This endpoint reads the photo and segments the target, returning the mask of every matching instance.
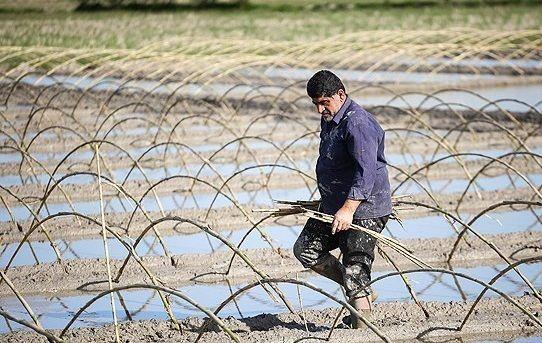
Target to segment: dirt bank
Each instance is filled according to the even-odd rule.
[[[257,138],[247,138],[242,141],[250,150],[243,146],[240,151],[233,144],[230,149],[226,149],[214,154],[222,146],[231,140],[223,137],[221,144],[208,146],[209,151],[200,151],[198,156],[187,148],[171,145],[168,154],[159,153],[145,155],[138,163],[145,168],[182,167],[186,164],[205,164],[201,156],[208,159],[210,163],[257,163],[272,162],[287,163],[290,158],[298,163],[305,160],[315,161],[317,156],[318,141],[314,133],[306,137],[312,138],[312,143],[308,142],[288,147],[289,143],[302,136],[308,131],[291,131],[290,140],[282,142],[274,142],[276,147]],[[410,158],[409,154],[417,154],[431,156],[438,147],[438,153],[449,154],[455,151],[464,152],[480,150],[510,150],[511,146],[517,146],[517,142],[501,132],[479,133],[472,134],[463,132],[460,136],[452,135],[446,137],[447,151],[444,146],[439,146],[435,141],[413,133],[411,138],[405,139],[396,137],[395,133],[389,131],[387,135],[386,154],[403,154]],[[92,155],[81,160],[79,154],[90,152],[89,147],[79,150],[59,166],[60,159],[48,159],[44,157],[39,159],[41,166],[33,162],[33,170],[28,169],[28,162],[24,163],[21,170],[19,160],[0,164],[0,175],[19,175],[28,176],[35,172],[39,174],[44,173],[42,167],[52,172],[58,165],[58,172],[62,173],[71,172],[75,170],[95,170],[95,165],[86,166],[91,160]],[[109,169],[129,168],[134,165],[134,161],[118,149],[108,144],[103,144],[100,150]],[[43,146],[63,156],[84,142],[79,140],[70,140],[70,145],[55,144],[51,145],[40,142],[37,146]],[[134,145],[119,145],[129,151],[132,149],[132,158],[137,159],[154,143],[140,140],[134,140]],[[542,144],[542,136],[532,136],[525,140],[526,147],[536,147]],[[189,144],[184,140],[174,139],[173,142],[181,142],[197,151],[199,146],[205,147],[207,143]],[[519,137],[523,137],[524,133],[519,132],[510,132]],[[33,154],[40,152],[31,147],[28,153]],[[246,134],[253,137],[259,135],[250,131]],[[269,139],[266,135],[261,134],[257,137]],[[15,153],[15,150],[5,149],[6,152]],[[168,140],[158,140],[159,144]],[[114,155],[105,155],[108,151]],[[140,149],[135,154],[133,149]],[[258,148],[252,144],[259,144]],[[112,142],[117,143],[113,138]]]
[[[246,215],[238,208],[234,206],[212,208],[207,215],[208,209],[183,209],[166,211],[165,215],[204,221],[217,231],[234,231],[247,229],[252,227]],[[55,218],[44,223],[43,227],[53,239],[75,240],[80,239],[101,237],[101,226],[93,222],[71,216],[64,216]],[[458,211],[464,214],[475,214],[500,201],[521,199],[530,200],[534,196],[531,188],[518,188],[480,192],[481,198],[472,193],[466,195]],[[126,233],[127,224],[131,216],[131,212],[106,213],[106,221],[112,230],[121,235],[139,236],[148,226],[151,220],[157,220],[163,216],[160,211],[147,211],[148,218],[138,211]],[[15,223],[10,221],[0,222],[0,236],[3,243],[11,243],[21,241],[28,231],[31,225],[31,220],[19,221],[22,232]],[[190,234],[202,231],[192,224],[181,224],[163,223],[156,226],[160,233],[164,235]],[[462,193],[434,194],[433,199],[438,202],[443,210],[454,212]],[[439,215],[438,213],[423,207],[398,207],[398,214],[401,219],[409,219],[432,215]],[[269,218],[258,226],[263,227],[271,225],[301,225],[306,221],[305,217],[290,216],[285,218]],[[251,216],[255,222],[261,220],[264,216],[258,213],[252,213],[250,209],[261,208],[261,206],[243,205],[245,213]],[[422,194],[402,199],[434,205],[434,201]],[[46,241],[47,237],[40,228],[29,236],[28,241]],[[506,206],[496,207],[492,212],[509,211],[512,207]],[[89,216],[101,223],[101,217],[97,214]],[[517,205],[514,209],[522,209],[526,207]]]
[[[500,298],[482,300],[461,332],[446,330],[442,328],[456,328],[461,322],[472,305],[472,302],[421,302],[431,315],[427,319],[415,304],[403,302],[379,303],[375,305],[372,322],[390,341],[407,341],[438,342],[446,341],[469,342],[485,339],[533,335],[540,335],[542,331],[533,321],[510,303]],[[239,338],[241,342],[292,342],[298,339],[312,337],[323,339],[328,336],[334,319],[339,311],[336,307],[320,310],[307,310],[303,312],[306,322],[302,320],[298,314],[283,313],[279,314],[264,314],[242,319],[227,318],[223,321]],[[138,343],[153,342],[193,342],[204,319],[188,318],[180,322],[184,332],[174,331],[168,321],[154,320],[120,323],[119,331],[122,342]],[[112,325],[100,327],[72,329],[65,336],[68,342],[98,342],[113,341],[114,329]],[[346,343],[359,341],[368,342],[382,341],[370,329],[358,330],[337,328],[332,332],[331,342]],[[15,343],[26,342],[30,343],[47,342],[44,338],[32,332],[19,331],[0,336],[5,343]],[[539,317],[542,310],[542,305],[534,296],[526,295],[521,297],[512,297],[529,311]],[[217,331],[206,331],[200,343],[212,343],[230,341],[227,335]],[[318,342],[317,338],[307,342]],[[59,335],[59,330],[54,330],[55,334]]]
[[[78,293],[78,288],[85,291],[106,290],[107,284],[103,281],[107,279],[105,259],[78,259],[57,263],[15,267],[8,269],[7,274],[22,294],[67,294]],[[186,254],[173,256],[171,260],[166,257],[155,256],[143,258],[143,262],[148,269],[161,278],[163,282],[173,287],[189,284],[194,277],[199,281],[218,282],[226,278],[234,283],[248,282],[254,279],[255,274],[240,258],[236,256],[230,275],[225,275],[233,253],[221,251],[211,254]],[[268,249],[242,250],[250,260],[262,271],[275,277],[291,276],[304,270],[293,254],[291,249],[279,249],[278,253]],[[542,232],[521,232],[507,234],[489,235],[485,237],[505,255],[513,259],[518,259],[540,255],[542,247]],[[463,241],[459,246],[452,261],[452,267],[471,267],[485,265],[506,263],[486,244],[475,238],[469,238],[467,243]],[[444,265],[456,239],[414,239],[400,241],[403,245],[412,250],[415,256],[435,267]],[[120,281],[120,285],[124,285],[151,281],[135,261],[131,260]],[[383,248],[400,268],[414,268],[413,264],[388,248]],[[392,266],[378,255],[373,266],[373,270],[380,271],[394,270]],[[0,296],[9,296],[13,294],[4,283],[0,287]],[[113,274],[120,266],[122,261],[112,261]]]
[[[175,194],[181,196],[195,194],[213,194],[219,190],[228,194],[230,190],[236,193],[266,189],[272,190],[289,188],[293,189],[310,187],[311,191],[316,188],[315,173],[304,165],[300,171],[294,171],[285,167],[275,167],[272,171],[270,166],[249,169],[230,178],[226,176],[219,176],[208,167],[204,167],[204,173],[195,180],[196,172],[181,171],[174,174],[159,167],[155,170],[161,178],[165,175],[177,176],[154,187],[154,192],[146,196],[151,198],[154,194],[161,195],[171,195],[173,190]],[[414,178],[426,185],[429,178],[431,182],[443,180],[468,180],[492,160],[485,158],[458,162],[451,157],[416,173]],[[48,193],[47,204],[62,202],[66,202],[66,195],[72,201],[80,201],[97,200],[98,186],[97,176],[83,175],[71,176],[61,182],[59,187]],[[139,171],[135,170],[131,174],[138,179],[130,179],[122,184],[122,179],[117,178],[120,186],[130,195],[139,200],[153,185],[158,183],[157,177],[152,177],[152,172],[147,172],[149,180],[143,179]],[[40,184],[31,184],[8,186],[9,190],[21,198],[33,199],[46,193],[47,180]],[[520,170],[523,175],[540,172],[540,163],[531,158],[527,159],[518,156],[501,160]],[[408,177],[404,174],[418,171],[424,164],[402,164],[390,167],[389,174],[392,181],[392,188]],[[515,179],[519,179],[518,175],[513,171],[496,162],[482,173],[478,178],[503,176],[509,175]],[[119,194],[117,188],[110,186],[106,183],[104,187],[104,198],[109,199]],[[235,169],[242,170],[260,164],[274,164],[275,161],[257,161],[245,166],[236,166]],[[8,196],[4,201],[8,206],[17,205],[18,201],[15,197]],[[82,172],[89,171],[95,174],[95,168],[81,167],[69,172]],[[82,184],[72,184],[79,177],[87,182]],[[49,189],[53,188],[54,182],[50,182]],[[221,165],[215,165],[215,169],[220,169]],[[284,164],[290,166],[286,161]],[[257,172],[262,170],[263,174]],[[54,178],[60,180],[58,176]]]

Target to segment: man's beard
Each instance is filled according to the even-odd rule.
[[[322,113],[322,117],[324,121],[329,122],[333,120],[334,116],[335,115],[333,115],[329,112],[325,113]]]

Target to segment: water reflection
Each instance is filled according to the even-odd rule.
[[[441,275],[434,273],[409,274],[409,279],[418,298],[424,301],[460,301],[464,299],[473,300],[483,288],[479,285],[463,279],[454,280],[450,275]],[[76,311],[92,298],[91,294],[78,296],[56,297],[29,296],[25,298],[34,310],[45,328],[63,328]],[[167,319],[157,292],[148,290],[121,291],[122,302],[116,297],[117,314],[120,320]],[[264,313],[279,313],[285,311],[284,305],[274,302],[261,287],[256,287],[241,295],[235,303],[231,303],[221,311],[220,316],[248,317]],[[218,284],[193,284],[178,289],[206,308],[213,309],[227,297],[244,285]],[[317,309],[332,307],[338,307],[336,303],[309,289],[289,284],[281,284],[280,288],[285,295],[299,310],[298,294],[299,290],[304,308]],[[393,301],[412,301],[399,276],[394,276],[378,282],[373,286],[379,294],[378,304]],[[90,326],[97,326],[112,322],[109,297],[103,297],[84,312],[73,327]],[[509,273],[493,286],[510,295],[521,295],[528,289],[515,273]],[[470,275],[487,282],[506,266],[503,265],[469,268],[457,268],[456,271]],[[340,298],[344,299],[340,288],[333,282],[323,277],[310,275],[305,280]],[[181,300],[176,299],[173,306],[176,317],[181,319],[190,316],[203,316],[200,312]],[[23,308],[15,297],[0,299],[0,306],[16,316],[28,319]],[[520,270],[527,276],[536,287],[542,286],[542,270],[538,264],[520,266]],[[10,330],[4,323],[0,322],[0,332],[5,332]],[[496,293],[489,291],[486,296],[497,297]],[[15,329],[22,329],[18,324],[10,324]],[[374,273],[374,278],[384,273]]]
[[[511,211],[491,213],[478,219],[472,227],[482,235],[528,231],[542,231],[542,223],[539,219],[542,215],[542,209],[532,212],[527,210],[521,211]],[[399,240],[418,238],[440,238],[453,237],[457,235],[448,221],[439,215],[403,220],[403,228],[397,221],[390,221],[384,233]],[[217,251],[228,251],[227,247],[220,241],[201,232],[193,234],[164,236],[163,239],[170,253],[174,255],[189,254],[205,254]],[[65,239],[55,241],[63,259],[81,259],[104,258],[102,239],[86,239],[70,241]],[[56,261],[56,256],[50,246],[49,242],[32,242],[23,246],[14,260],[12,266],[28,265],[38,263],[50,263]],[[302,227],[294,226],[271,225],[260,228],[272,241],[273,246],[287,249],[292,247]],[[140,256],[149,255],[164,256],[164,250],[155,236],[148,234],[135,249]],[[268,244],[255,229],[244,241],[240,248],[247,249],[270,248]],[[108,243],[110,258],[115,259],[122,259],[127,256],[127,252],[123,245],[113,238],[109,238]],[[19,243],[0,244],[0,267],[5,267]],[[221,231],[221,234],[236,246],[246,234],[247,229],[230,231]],[[125,239],[129,244],[134,240]],[[460,225],[456,224],[457,229],[461,229]],[[465,222],[470,218],[464,217]]]

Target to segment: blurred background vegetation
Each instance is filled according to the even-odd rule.
[[[488,30],[542,29],[542,0],[299,0],[295,1],[275,0],[39,0],[0,0],[0,44],[6,46],[51,46],[81,48],[93,47],[108,48],[139,48],[158,41],[170,41],[182,37],[228,39],[258,39],[268,41],[300,41],[307,42],[327,39],[336,35],[367,30],[434,30],[454,28],[472,28]]]
[[[291,1],[283,0],[11,0],[0,0],[0,11],[7,12],[18,12],[31,11],[48,12],[57,11],[122,9],[135,10],[144,10],[221,9],[266,9],[283,11],[294,10],[333,10],[365,8],[414,7],[441,6],[458,6],[473,7],[503,5],[542,5],[542,0],[351,0],[295,0]]]

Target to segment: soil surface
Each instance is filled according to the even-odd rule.
[[[201,175],[194,173],[178,173],[176,177],[161,183],[156,179],[150,179],[146,180],[140,177],[135,180],[119,180],[118,186],[122,188],[123,192],[135,200],[140,201],[142,197],[151,198],[155,195],[161,196],[172,195],[184,196],[223,193],[231,197],[231,192],[254,192],[259,190],[296,189],[308,189],[312,190],[316,188],[315,176],[311,170],[293,171],[278,166],[273,172],[262,175],[257,174],[258,168],[254,168],[251,173],[241,173],[235,177],[230,178],[207,172]],[[507,176],[519,179],[517,173],[496,162],[487,169],[485,167],[492,160],[483,158],[472,161],[456,161],[452,157],[446,161],[440,162],[426,169],[422,168],[423,164],[398,165],[391,168],[389,173],[393,189],[409,177],[404,173],[417,173],[413,177],[425,185],[427,177],[433,181],[464,180],[468,182],[469,178],[477,175],[477,178]],[[94,176],[86,176],[87,184],[77,184],[69,183],[74,176],[62,180],[57,186],[53,181],[49,184],[30,184],[11,186],[7,188],[21,199],[38,199],[40,195],[47,194],[47,204],[66,203],[68,198],[71,202],[97,200],[98,182],[94,171]],[[539,174],[541,166],[532,159],[517,158],[512,162],[507,162],[511,167],[516,169],[520,167],[523,174]],[[104,200],[119,196],[118,188],[112,187],[107,182],[104,186]],[[5,203],[9,206],[20,205],[20,201],[14,197],[6,197]],[[276,161],[261,162],[250,165],[272,164]],[[259,170],[270,170],[269,166]],[[133,175],[141,175],[136,170]],[[238,168],[243,170],[249,166]],[[62,177],[55,177],[57,181]],[[83,173],[87,170],[78,170]],[[476,174],[481,170],[480,176]],[[77,172],[73,169],[70,173]]]
[[[153,196],[165,198],[174,194],[182,198],[211,197],[218,191],[231,196],[230,202],[192,209],[183,203],[169,211],[136,211],[132,219],[131,209],[103,214],[110,231],[131,242],[147,230],[149,222],[169,215],[192,220],[198,224],[163,222],[145,235],[182,236],[202,232],[202,224],[225,236],[234,231],[248,230],[265,215],[249,210],[264,207],[257,197],[270,195],[270,191],[316,190],[314,167],[318,150],[318,117],[304,95],[303,85],[286,86],[286,80],[270,79],[280,85],[266,95],[265,90],[227,93],[221,98],[211,88],[194,97],[123,90],[118,92],[69,90],[59,85],[41,88],[23,84],[0,89],[2,116],[9,122],[3,127],[0,175],[14,184],[19,176],[25,181],[18,185],[1,187],[1,206],[9,215],[0,222],[1,248],[7,253],[9,243],[55,240],[59,244],[102,237],[97,178],[86,182],[64,182],[49,194],[45,186],[50,174],[96,173],[97,164],[90,144],[63,161],[64,156],[87,141],[104,140],[100,147],[101,174],[121,182],[125,170],[136,165],[155,175],[145,178],[135,171],[122,186],[128,196],[140,201],[141,196],[150,209]],[[386,156],[407,158],[391,164],[388,172],[393,185],[403,182],[411,172],[419,183],[429,184],[426,190],[406,198],[396,198],[394,206],[401,220],[442,214],[415,203],[433,205],[464,219],[502,201],[533,201],[532,215],[537,216],[540,204],[540,184],[517,184],[517,175],[540,174],[541,159],[531,154],[542,146],[541,117],[537,111],[524,107],[525,112],[506,111],[484,98],[471,107],[466,90],[456,107],[443,103],[425,109],[417,105],[387,106],[381,96],[392,98],[400,92],[412,91],[423,97],[424,91],[441,89],[442,85],[376,85],[369,87],[353,81],[351,97],[380,96],[381,106],[368,107],[386,130]],[[522,296],[483,298],[461,331],[455,331],[471,307],[473,302],[421,302],[429,317],[412,301],[376,303],[371,322],[391,341],[466,341],[542,334],[542,302],[529,292]],[[131,258],[114,286],[159,283],[175,288],[198,283],[241,285],[263,278],[289,278],[311,276],[294,257],[291,248],[244,249],[238,257],[230,249],[208,254],[188,254]],[[399,242],[430,267],[447,269],[506,265],[522,259],[541,257],[542,231],[529,231],[478,236],[469,234],[459,242],[451,260],[455,238],[405,239]],[[5,273],[18,292],[26,296],[60,297],[74,295],[93,295],[108,289],[106,259],[80,259],[6,268]],[[328,336],[339,307],[293,313],[265,314],[241,319],[221,318],[243,342],[270,342],[317,341]],[[205,319],[192,317],[181,320],[182,332],[173,329],[169,320],[152,320],[119,323],[121,342],[194,342]],[[49,219],[33,231],[33,220],[12,220],[11,212],[21,213],[23,203],[33,208],[44,200],[53,211],[68,202],[80,202],[91,214],[88,219],[68,214]],[[418,268],[413,262],[381,243],[372,270],[383,272]],[[103,326],[70,329],[64,338],[71,342],[113,341],[113,324]],[[332,332],[332,342],[380,341],[374,331],[337,328]],[[521,151],[525,155],[504,157],[485,169],[491,158],[467,156],[438,160],[440,156],[481,151],[499,155],[503,152]],[[0,335],[0,342],[46,342],[45,338],[29,330]],[[257,227],[263,231],[270,226],[302,225],[306,218],[300,215],[283,218],[267,218]],[[206,325],[201,342],[226,342],[230,338],[215,325]],[[483,168],[479,178],[500,177],[487,181],[489,186],[462,194],[466,183]],[[538,72],[521,78],[504,76],[499,83],[520,84],[539,83],[542,78]],[[104,203],[126,199],[115,186],[104,182]],[[1,281],[0,301],[17,301],[7,282]],[[166,181],[147,193],[151,185],[169,175],[197,176],[197,183],[190,176]],[[236,172],[258,164],[280,164],[283,168],[268,169]],[[527,210],[526,205],[496,206],[491,212]],[[124,261],[111,259],[111,272],[115,279]],[[510,299],[519,302],[532,318],[510,303]],[[17,155],[23,151],[31,153],[21,164]],[[497,86],[490,78],[475,84]],[[162,143],[172,144],[166,152],[157,146]],[[455,86],[474,86],[468,80]],[[0,308],[14,314],[14,307]],[[263,79],[248,79],[256,85]],[[443,187],[453,183],[453,192]]]
[[[252,227],[247,216],[251,217],[254,222],[260,221],[265,215],[251,212],[252,209],[262,208],[262,206],[255,206],[243,205],[244,214],[239,207],[231,206],[209,209],[181,209],[162,213],[158,211],[147,211],[145,216],[141,211],[137,211],[128,227],[129,220],[133,213],[105,213],[105,219],[109,228],[120,235],[128,235],[135,238],[142,234],[149,225],[151,220],[157,220],[165,215],[170,216],[177,216],[207,223],[215,230],[219,232],[244,230]],[[47,241],[44,229],[53,240],[59,239],[72,240],[101,237],[101,217],[97,214],[88,216],[97,221],[95,222],[82,218],[69,215],[56,217],[47,221],[37,228],[30,220],[17,222],[22,230],[12,221],[0,222],[0,237],[3,243],[20,242],[30,232],[30,228],[35,228],[28,237],[28,241]],[[444,210],[455,214],[456,208],[461,213],[473,215],[498,202],[508,200],[529,200],[538,201],[533,196],[533,190],[529,188],[519,188],[488,191],[480,191],[480,197],[473,193],[467,193],[458,208],[459,199],[463,197],[461,193],[444,194],[433,194],[433,199],[428,199],[427,195],[422,194],[398,199],[397,200],[424,203],[432,206],[437,204]],[[163,235],[191,234],[201,232],[197,226],[186,223],[175,225],[168,223],[163,223],[156,226],[159,233]],[[439,215],[439,213],[427,208],[395,205],[399,218],[406,219],[418,218],[430,215]],[[291,216],[283,218],[268,218],[258,226],[263,228],[272,225],[303,225],[306,218],[302,216]],[[524,205],[496,207],[493,212],[527,209]],[[152,231],[146,235],[153,235]]]
[[[22,294],[62,295],[107,290],[107,271],[105,259],[77,259],[56,263],[27,266],[11,267],[6,273]],[[195,280],[202,282],[218,282],[226,280],[233,284],[253,281],[255,273],[240,257],[235,257],[229,274],[228,267],[234,252],[227,251],[210,254],[186,254],[169,257],[154,256],[143,257],[142,261],[146,268],[168,285],[174,287],[190,284]],[[460,242],[449,267],[471,267],[507,263],[497,254],[496,249],[511,261],[539,256],[542,250],[542,232],[520,232],[508,234],[488,235],[484,238],[494,246],[495,250],[479,239],[471,236]],[[273,277],[290,277],[304,270],[290,249],[279,248],[277,252],[269,249],[251,249],[242,251],[254,264],[258,270]],[[418,239],[404,240],[399,242],[412,251],[415,256],[433,267],[445,267],[451,250],[456,240],[454,237],[444,239]],[[125,285],[151,281],[140,265],[131,259],[117,285]],[[415,268],[414,264],[388,247],[379,244],[401,270]],[[372,270],[379,271],[391,271],[394,267],[377,253]],[[0,287],[0,297],[13,296],[12,292],[4,282]],[[123,261],[111,261],[112,275],[116,275]]]
[[[429,312],[430,316],[426,318],[418,306],[411,302],[376,303],[371,322],[391,341],[405,341],[438,342],[448,341],[469,342],[485,339],[520,336],[540,335],[542,331],[532,320],[506,300],[502,298],[495,299],[482,299],[477,305],[472,315],[460,332],[453,330],[458,327],[473,304],[472,302],[421,302],[422,306]],[[329,336],[333,322],[339,311],[338,307],[320,310],[308,310],[298,313],[264,314],[243,319],[225,318],[224,322],[242,342],[291,342],[303,338],[309,342],[317,342]],[[173,329],[169,321],[151,320],[119,323],[119,332],[122,342],[138,343],[151,342],[193,342],[198,335],[199,329],[204,323],[204,319],[188,318],[181,322],[182,332]],[[113,324],[101,327],[81,328],[69,330],[65,336],[68,342],[111,342],[114,336]],[[370,342],[383,341],[368,328],[360,330],[337,328],[332,331],[331,341],[348,343],[357,341]],[[0,336],[5,343],[36,342],[47,342],[45,338],[32,332],[19,331]],[[511,297],[540,319],[542,304],[532,294],[519,297]],[[209,343],[229,341],[229,336],[212,327],[206,329],[200,342]],[[60,331],[55,329],[53,333],[59,335]],[[305,321],[300,318],[300,314],[304,316]]]

